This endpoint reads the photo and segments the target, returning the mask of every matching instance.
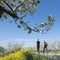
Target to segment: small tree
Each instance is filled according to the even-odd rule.
[[[0,46],[0,57],[5,55],[5,51],[6,49],[4,47]]]
[[[33,27],[31,27],[27,24],[28,23],[24,21],[23,18],[27,16],[27,15],[29,12],[32,16],[34,13],[35,11],[36,13],[36,8],[39,2],[40,4],[40,1],[38,0],[0,0],[0,19],[3,18],[8,19],[10,15],[12,18],[13,18],[15,23],[17,24],[18,28],[19,28],[23,27],[26,31],[27,29],[29,34],[30,33],[33,31],[38,32],[43,34],[50,30],[55,20],[53,16],[49,15],[47,21],[44,22],[39,24],[38,26],[38,24]],[[11,20],[10,22],[12,22]]]
[[[0,48],[0,52],[4,52],[5,50],[5,48],[1,47]]]

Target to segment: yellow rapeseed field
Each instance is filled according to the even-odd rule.
[[[24,49],[26,50],[22,50],[15,53],[13,53],[7,56],[0,58],[0,60],[25,60],[24,53],[28,52],[28,49]]]

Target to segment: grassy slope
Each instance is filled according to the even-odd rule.
[[[0,58],[0,60],[55,60],[53,58],[49,58],[44,56],[39,56],[41,55],[31,53],[31,51],[27,50],[23,50],[19,51],[15,53],[13,53],[7,56]]]

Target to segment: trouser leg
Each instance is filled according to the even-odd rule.
[[[43,49],[43,54],[45,51],[45,46]]]
[[[39,52],[39,47],[37,47],[37,51]]]

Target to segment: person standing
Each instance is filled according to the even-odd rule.
[[[43,54],[46,50],[47,53],[47,48],[48,44],[45,40],[44,43]]]
[[[40,42],[38,38],[37,43],[37,52],[40,52]]]

